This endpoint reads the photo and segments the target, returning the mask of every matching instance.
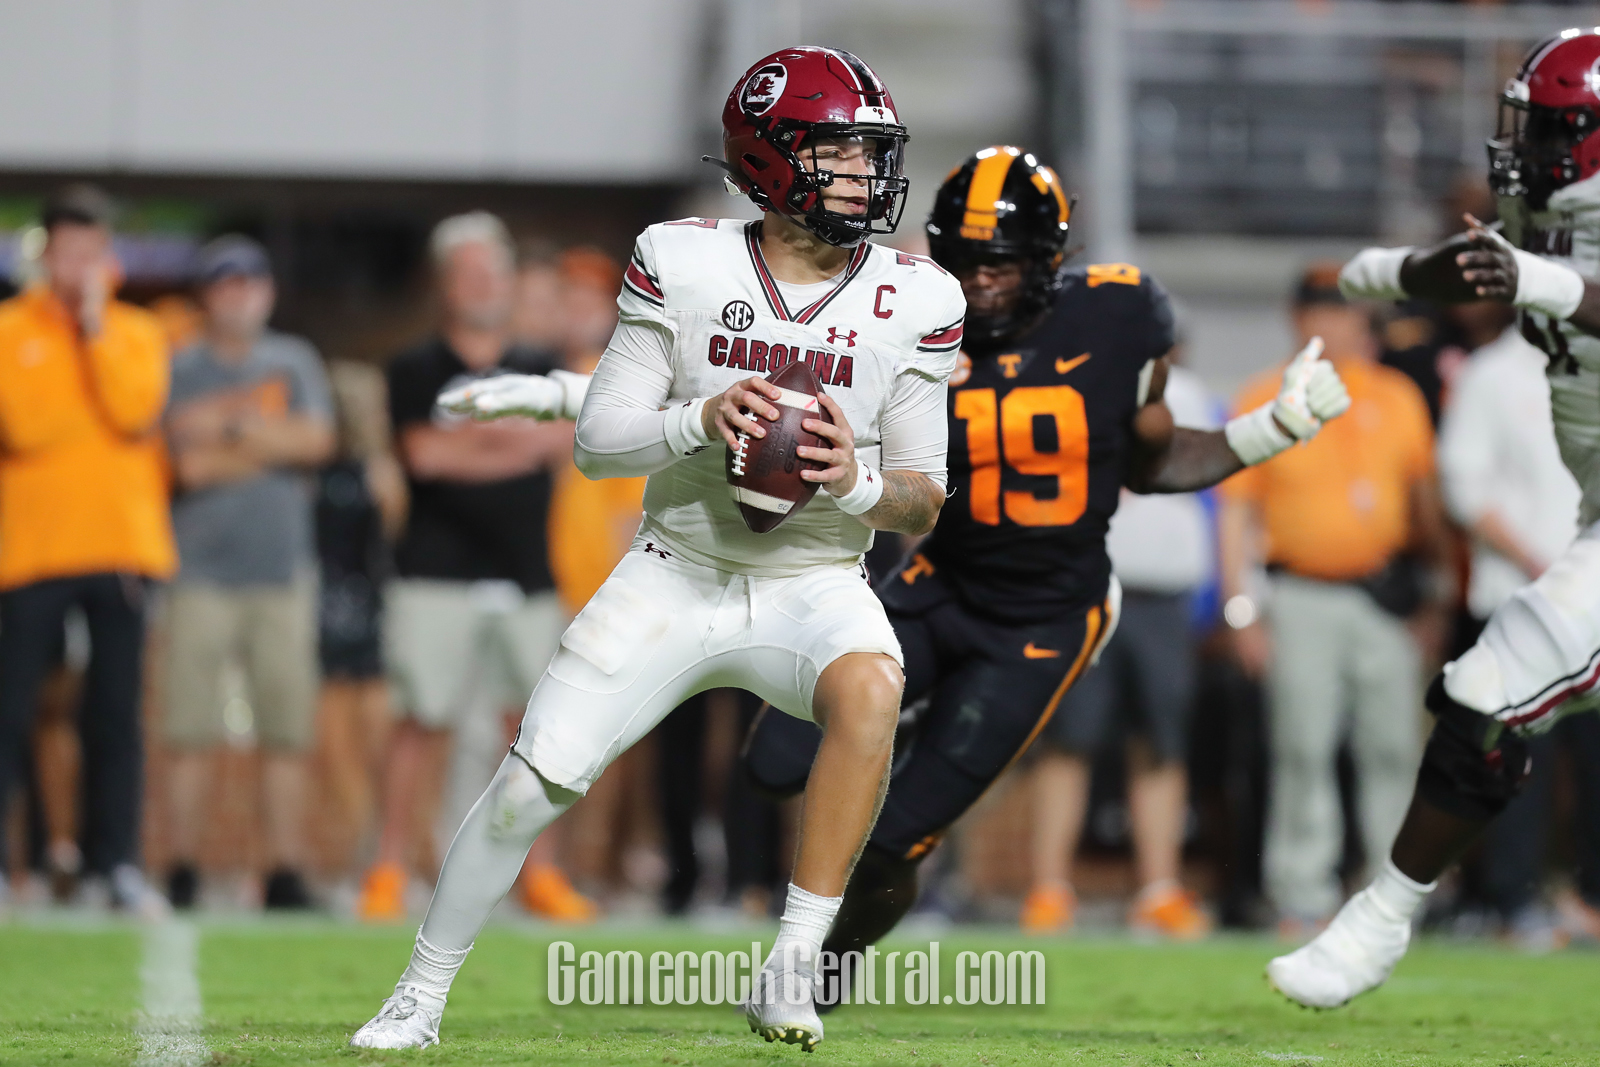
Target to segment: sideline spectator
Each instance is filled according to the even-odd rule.
[[[378,368],[348,361],[334,361],[328,368],[337,413],[338,455],[317,474],[316,535],[320,577],[319,654],[322,673],[318,719],[318,781],[323,815],[318,821],[323,870],[341,876],[353,873],[354,853],[361,836],[376,818],[378,785],[392,717],[381,652],[381,592],[393,569],[392,546],[404,523],[406,499],[405,477],[392,451],[385,382]]]
[[[1237,654],[1250,674],[1269,673],[1271,783],[1264,862],[1267,887],[1286,937],[1302,936],[1332,916],[1342,899],[1337,873],[1343,840],[1335,762],[1342,739],[1348,738],[1357,773],[1356,804],[1360,839],[1369,863],[1386,854],[1409,800],[1420,750],[1419,710],[1423,651],[1407,620],[1440,629],[1439,605],[1446,578],[1450,550],[1435,482],[1432,432],[1423,395],[1403,373],[1375,363],[1377,348],[1367,309],[1346,304],[1337,287],[1337,264],[1312,266],[1302,279],[1292,306],[1299,345],[1319,335],[1352,396],[1352,409],[1310,441],[1223,482],[1222,561]],[[1273,576],[1265,628],[1255,620],[1247,574],[1253,547],[1264,542],[1263,560]],[[1275,392],[1280,371],[1273,369],[1244,387],[1236,410],[1249,410]],[[1435,568],[1431,573],[1410,553],[1421,553]]]
[[[1205,936],[1211,922],[1178,880],[1188,799],[1185,753],[1195,690],[1195,636],[1192,625],[1194,592],[1214,573],[1215,544],[1212,519],[1197,494],[1137,496],[1125,490],[1106,539],[1114,570],[1123,588],[1121,617],[1097,665],[1071,688],[1044,732],[1045,749],[1033,769],[1033,887],[1023,907],[1022,926],[1031,931],[1054,932],[1072,927],[1076,901],[1070,872],[1087,810],[1093,758],[1106,742],[1121,736],[1118,720],[1128,716],[1137,730],[1128,743],[1128,808],[1140,890],[1130,910],[1129,923],[1135,931],[1186,940]],[[1164,393],[1178,425],[1207,429],[1220,425],[1216,408],[1197,375],[1174,364]]]
[[[1560,458],[1553,432],[1545,355],[1528,343],[1514,324],[1515,310],[1500,303],[1481,303],[1449,309],[1476,349],[1453,383],[1441,427],[1438,456],[1444,498],[1451,513],[1472,538],[1472,557],[1465,616],[1459,621],[1454,647],[1463,652],[1477,640],[1490,614],[1522,586],[1540,575],[1576,536],[1580,490]],[[1535,749],[1533,778],[1488,830],[1481,853],[1463,870],[1475,884],[1476,895],[1524,948],[1550,948],[1556,936],[1552,918],[1539,901],[1550,815],[1555,748],[1571,731],[1558,729],[1529,742]],[[1577,767],[1581,779],[1600,773],[1600,768]],[[1578,812],[1580,825],[1593,819],[1593,808]]]
[[[466,378],[508,372],[541,374],[554,367],[551,357],[514,343],[511,332],[515,274],[511,239],[500,220],[484,211],[447,218],[434,229],[430,248],[444,308],[441,333],[394,358],[388,369],[390,412],[412,505],[396,553],[397,577],[385,593],[384,657],[400,716],[386,760],[379,853],[363,884],[358,913],[368,920],[402,919],[410,867],[433,865],[432,824],[452,730],[474,706],[519,707],[534,687],[555,648],[567,620],[554,591],[545,548],[552,466],[571,454],[572,426],[517,420],[483,423],[435,418],[435,400],[441,390]],[[563,878],[551,898],[558,916],[587,918],[593,909]]]
[[[168,699],[165,734],[172,751],[168,774],[173,859],[167,887],[174,906],[192,906],[198,890],[197,855],[208,813],[214,750],[226,739],[224,686],[229,667],[236,664],[245,678],[256,736],[262,749],[261,796],[267,871],[262,899],[268,908],[304,908],[311,903],[305,884],[307,767],[317,687],[316,600],[312,499],[307,472],[329,459],[335,442],[329,387],[319,356],[305,340],[267,329],[276,293],[267,254],[256,241],[232,234],[210,242],[199,252],[196,281],[204,320],[201,339],[175,359],[167,422],[177,489],[172,515],[182,562],[168,601]]]
[[[76,185],[59,190],[45,202],[42,221],[48,237],[41,258],[43,281],[0,306],[0,810],[21,778],[42,681],[56,656],[68,610],[76,604],[86,618],[91,644],[79,717],[84,771],[86,870],[109,880],[112,904],[151,917],[163,911],[166,903],[146,883],[137,865],[143,764],[140,712],[147,582],[169,576],[176,566],[157,425],[167,393],[170,371],[161,328],[151,315],[112,298],[121,273],[113,256],[111,201],[95,187]]]

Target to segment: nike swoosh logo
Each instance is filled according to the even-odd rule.
[[[1091,358],[1091,353],[1085,353],[1069,361],[1058,357],[1055,362],[1055,368],[1058,374],[1066,374],[1078,366]]]
[[[1023,649],[1024,657],[1030,659],[1035,659],[1058,658],[1061,654],[1060,650],[1055,650],[1038,648],[1030,641]]]

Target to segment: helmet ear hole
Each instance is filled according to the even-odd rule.
[[[741,156],[741,160],[752,170],[758,173],[767,169],[770,164],[765,160],[751,153],[746,153]]]

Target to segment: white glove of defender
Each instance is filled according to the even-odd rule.
[[[471,382],[441,393],[437,401],[438,406],[448,413],[485,421],[508,417],[525,417],[545,421],[559,419],[575,419],[580,411],[590,377],[554,369],[547,376],[507,374]]]
[[[1324,346],[1321,337],[1314,337],[1289,363],[1285,370],[1279,394],[1272,402],[1230,421],[1224,429],[1229,445],[1246,465],[1256,465],[1299,442],[1312,439],[1326,421],[1345,413],[1351,402],[1346,387],[1331,364],[1321,358]]]

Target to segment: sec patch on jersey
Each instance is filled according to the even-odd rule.
[[[818,483],[802,480],[801,470],[822,470],[824,465],[798,457],[798,446],[829,447],[828,441],[802,428],[802,422],[809,417],[831,423],[833,419],[817,400],[824,388],[809,364],[794,361],[765,379],[784,392],[774,403],[780,414],[778,420],[766,425],[766,435],[760,439],[741,433],[737,438],[740,447],[727,450],[726,475],[730,490],[747,527],[758,534],[772,531],[803,508],[817,492]]]

